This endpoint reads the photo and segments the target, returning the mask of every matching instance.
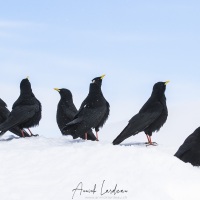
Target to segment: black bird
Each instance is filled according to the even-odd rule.
[[[6,103],[0,98],[0,124],[4,122],[9,116],[10,112],[7,107]],[[22,137],[23,136],[19,128],[19,127],[16,126],[8,130],[11,132],[20,137]],[[30,137],[30,135],[24,130],[23,130],[25,138],[26,137]]]
[[[194,166],[200,166],[200,127],[198,127],[192,134],[188,136],[184,142],[179,148],[177,152],[176,152],[174,156],[175,156],[184,162],[188,162],[192,164]]]
[[[72,94],[70,90],[64,88],[62,89],[54,88],[54,90],[58,91],[60,95],[61,98],[58,104],[57,109],[57,113],[56,117],[58,126],[62,134],[65,135],[64,131],[62,130],[66,125],[68,123],[72,121],[77,112],[77,110],[73,102],[73,99]],[[94,141],[97,140],[93,133],[91,129],[88,132],[88,138],[86,139]],[[85,135],[84,134],[79,136],[82,137],[80,138],[85,139]],[[73,138],[73,135],[72,136]]]
[[[9,116],[6,121],[1,124],[0,125],[0,135],[2,135],[7,131],[16,126],[18,126],[19,127],[21,131],[23,136],[24,136],[23,128],[28,128],[31,134],[31,136],[37,136],[32,134],[29,128],[38,125],[41,118],[41,103],[37,100],[32,91],[30,82],[29,82],[28,78],[21,80],[20,87],[20,95],[13,105],[12,110]]]
[[[81,135],[85,134],[85,139],[87,139],[87,135],[88,131],[92,128],[95,128],[96,133],[96,137],[98,140],[98,132],[100,127],[103,127],[104,124],[108,118],[110,110],[110,108],[109,104],[104,97],[102,91],[101,92],[102,79],[103,79],[105,75],[101,76],[93,79],[91,84],[90,85],[89,93],[85,100],[83,101],[79,110],[77,114],[75,115],[74,120],[67,124],[63,129],[64,133],[67,134],[72,134],[76,137],[80,137],[78,136]]]
[[[140,132],[144,131],[147,137],[149,146],[150,145],[154,145],[157,143],[153,143],[151,139],[152,133],[152,132],[157,131],[161,128],[166,121],[167,120],[168,112],[166,104],[166,98],[164,93],[166,89],[166,84],[170,81],[165,81],[167,82],[158,82],[153,86],[153,90],[151,95],[150,97],[140,110],[138,114],[137,114],[131,118],[128,124],[124,129],[117,137],[113,142],[114,145],[120,144],[123,141],[129,137],[133,135],[133,136],[139,133]]]

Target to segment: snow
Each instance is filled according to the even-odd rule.
[[[157,200],[200,200],[199,191],[200,169],[188,163],[184,163],[175,157],[173,155],[179,147],[173,144],[160,142],[158,146],[154,147],[146,147],[143,142],[147,141],[145,135],[142,133],[123,142],[122,145],[114,146],[110,143],[117,134],[115,129],[124,126],[125,122],[122,122],[105,127],[105,130],[99,133],[101,141],[99,142],[84,141],[80,139],[74,140],[70,137],[58,136],[60,137],[47,137],[43,136],[32,138],[26,138],[18,139],[12,136],[8,133],[1,138],[0,153],[1,165],[0,176],[1,200],[57,200],[82,199],[104,199]],[[107,190],[114,190],[116,183],[119,190],[128,191],[127,193],[108,193],[100,195]],[[91,191],[87,192],[73,191],[81,182],[83,190]],[[157,138],[158,134],[154,133],[153,139]],[[91,192],[94,189],[96,183],[96,193]],[[160,131],[159,134],[163,133],[163,138],[165,134]]]

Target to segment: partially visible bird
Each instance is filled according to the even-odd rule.
[[[33,136],[37,136],[32,134],[29,128],[38,125],[40,120],[41,120],[41,103],[36,98],[32,91],[30,82],[29,82],[28,78],[21,80],[20,87],[20,95],[13,105],[12,110],[6,121],[1,124],[0,125],[0,135],[3,135],[5,132],[14,127],[17,126],[20,128],[23,137],[24,135],[23,128],[27,128],[30,132],[32,137]]]
[[[188,136],[184,142],[179,148],[177,152],[176,152],[174,156],[175,156],[184,162],[188,162],[192,164],[194,166],[200,166],[200,127],[198,127],[192,134]]]
[[[57,111],[56,118],[58,126],[60,130],[63,135],[66,135],[64,131],[62,130],[66,125],[68,123],[73,120],[75,115],[76,115],[77,111],[77,110],[73,102],[73,99],[72,94],[70,90],[64,88],[60,89],[58,88],[54,88],[54,90],[58,91],[61,97],[57,107]],[[88,132],[88,138],[86,139],[94,141],[97,140],[91,129]],[[80,138],[85,139],[85,135],[84,134],[79,136],[82,137]],[[72,136],[73,138],[73,135]]]
[[[98,132],[100,127],[103,127],[104,124],[108,118],[110,110],[110,108],[109,104],[104,97],[101,89],[102,81],[105,75],[102,75],[102,76],[94,78],[91,83],[90,86],[89,93],[85,100],[83,101],[79,110],[77,114],[75,115],[74,120],[69,123],[63,128],[63,132],[66,134],[72,134],[76,137],[78,137],[81,135],[85,134],[85,139],[87,139],[87,135],[88,131],[92,128],[95,128],[96,133],[96,137],[98,140]]]
[[[7,107],[6,103],[0,98],[0,124],[4,122],[9,116],[10,112]],[[22,134],[19,128],[19,127],[16,126],[8,130],[11,132],[20,137],[22,137]],[[30,135],[24,130],[23,130],[25,138],[26,137],[30,137]]]
[[[150,145],[154,145],[157,143],[153,143],[151,139],[152,133],[155,131],[159,131],[159,130],[167,120],[168,112],[166,104],[166,99],[165,95],[166,85],[169,81],[165,81],[167,82],[158,82],[153,86],[153,90],[151,95],[150,97],[140,110],[138,114],[137,114],[131,118],[128,124],[124,129],[117,137],[113,142],[114,145],[120,144],[123,141],[129,137],[137,134],[140,132],[144,131],[147,137],[149,146]]]

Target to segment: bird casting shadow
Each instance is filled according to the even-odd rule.
[[[8,138],[4,139],[0,139],[0,142],[4,142],[11,141],[14,139],[20,139],[20,137],[11,136]]]
[[[131,142],[133,143],[120,144],[120,146],[146,146],[144,147],[153,146],[158,146],[158,145],[156,142],[155,145],[150,145],[146,142]]]
[[[76,140],[68,140],[67,143],[73,144],[80,143],[84,143],[88,140],[78,139],[74,139]]]
[[[145,146],[148,144],[144,142],[134,142],[130,143],[120,144],[120,146]]]

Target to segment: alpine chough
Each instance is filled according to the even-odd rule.
[[[90,85],[89,93],[85,100],[83,101],[79,110],[75,116],[73,121],[72,121],[66,125],[63,129],[64,133],[74,135],[75,139],[81,135],[85,134],[85,138],[87,139],[87,135],[88,131],[92,128],[94,128],[96,132],[96,137],[98,140],[98,132],[100,127],[103,127],[104,124],[108,118],[110,110],[110,108],[109,104],[104,97],[101,89],[102,81],[105,75],[101,76],[93,79],[91,84]]]
[[[68,123],[72,121],[77,112],[77,110],[73,102],[73,98],[72,94],[70,90],[64,88],[60,89],[58,88],[54,88],[54,90],[58,91],[60,95],[60,100],[57,106],[57,111],[56,118],[58,126],[60,130],[63,135],[66,135],[64,131],[62,130],[66,125]],[[88,131],[88,135],[87,139],[89,140],[93,140],[93,141],[97,140],[91,129]],[[85,139],[85,134],[79,136],[83,139]],[[72,136],[73,138],[73,135]]]
[[[29,128],[32,127],[39,125],[39,121],[41,120],[41,104],[37,98],[35,96],[32,91],[30,82],[29,82],[28,78],[21,80],[20,87],[20,95],[13,105],[12,110],[5,122],[3,122],[0,126],[0,135],[2,135],[7,131],[16,126],[18,126],[22,132],[22,136],[24,136],[23,128],[27,128],[30,132],[32,137],[32,134]]]
[[[113,142],[114,145],[120,144],[123,141],[129,137],[137,134],[140,132],[144,131],[147,137],[149,146],[150,145],[154,145],[157,143],[153,143],[151,139],[152,133],[155,131],[159,131],[159,130],[163,125],[166,121],[168,116],[168,112],[166,104],[166,99],[165,95],[166,85],[169,81],[165,81],[167,82],[158,82],[153,86],[153,90],[151,95],[150,97],[137,114],[130,119],[128,124],[124,129],[117,137]]]
[[[0,97],[0,124],[6,121],[6,120],[9,116],[10,112],[7,107],[7,105]],[[8,130],[11,132],[16,135],[20,137],[23,137],[22,133],[19,128],[19,127],[16,126]],[[24,135],[24,137],[30,137],[30,135],[24,130],[23,129]]]
[[[188,136],[184,142],[179,148],[177,152],[176,152],[174,156],[175,156],[184,162],[188,162],[192,164],[194,166],[200,166],[200,127],[198,127],[192,134]]]

